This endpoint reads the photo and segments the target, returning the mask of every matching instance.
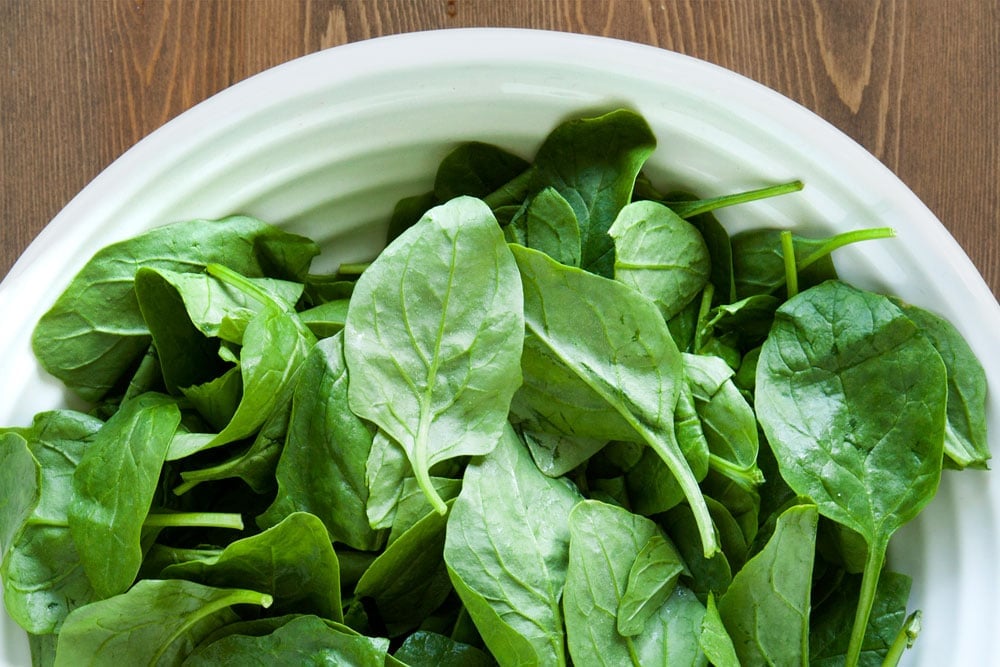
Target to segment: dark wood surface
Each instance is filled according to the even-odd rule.
[[[996,295],[1000,285],[1000,0],[177,0],[0,0],[0,276],[5,275],[18,256],[48,221],[101,170],[142,137],[209,95],[264,69],[309,52],[375,36],[426,29],[477,26],[542,28],[612,36],[686,53],[735,70],[780,91],[826,118],[875,154],[934,211],[968,253]]]

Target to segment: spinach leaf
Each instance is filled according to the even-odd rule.
[[[355,596],[363,601],[368,597],[382,622],[391,636],[398,636],[417,628],[425,618],[442,604],[452,589],[443,557],[448,517],[435,511],[427,514],[387,547],[370,565],[355,586]],[[446,512],[451,506],[450,502],[446,507]]]
[[[218,628],[236,620],[236,614],[229,608],[235,605],[253,605],[266,608],[272,603],[267,594],[242,589],[219,589],[181,580],[143,580],[137,582],[128,592],[75,609],[66,619],[58,638],[55,666],[77,667],[81,665],[110,665],[114,664],[171,665],[179,663],[206,636]]]
[[[637,554],[629,570],[627,581],[617,611],[617,630],[624,636],[634,636],[642,633],[647,621],[671,595],[681,574],[688,571],[680,555],[669,539],[660,533],[653,533]]]
[[[860,533],[868,543],[868,556],[847,665],[856,665],[889,538],[899,526],[916,516],[935,494],[941,474],[946,415],[947,385],[945,366],[934,347],[907,316],[887,298],[833,280],[799,294],[777,311],[775,324],[762,349],[757,372],[756,410],[762,427],[774,451],[783,477],[795,492],[813,499],[822,514]]]
[[[71,535],[77,547],[82,565],[97,594],[103,598],[124,592],[132,583],[142,563],[141,531],[156,490],[165,455],[180,421],[180,412],[173,400],[161,395],[144,394],[123,404],[120,410],[107,421],[84,452],[73,474],[74,497],[68,508],[68,522]]]
[[[228,665],[235,667],[244,667],[248,665],[293,666],[308,664],[349,665],[353,667],[383,667],[386,663],[388,640],[368,637],[332,626],[317,616],[299,616],[288,621],[268,634],[257,636],[231,634],[201,646],[183,661],[184,667]]]
[[[731,637],[729,636],[717,607],[714,594],[709,593],[706,604],[706,613],[703,621],[699,643],[710,663],[716,667],[742,667]]]
[[[508,426],[496,448],[488,455],[474,459],[467,468],[462,489],[449,518],[444,555],[451,581],[490,650],[501,664],[566,665],[562,613],[559,603],[566,575],[569,537],[567,517],[581,496],[566,480],[548,478],[537,469],[515,432]]]
[[[244,587],[269,595],[274,599],[273,611],[312,613],[334,621],[342,621],[339,563],[323,523],[311,514],[297,511],[264,532],[231,543],[217,555],[171,565],[162,570],[161,577],[169,579],[183,579],[218,588]]]
[[[814,667],[838,667],[844,664],[850,636],[850,630],[861,585],[861,576],[847,576],[812,613],[810,637],[810,664]],[[911,586],[910,577],[886,570],[880,577],[858,664],[873,667],[881,666],[906,620],[906,608]]]
[[[958,468],[967,467],[985,469],[991,456],[987,437],[986,422],[986,404],[987,384],[985,374],[981,364],[954,325],[933,313],[912,305],[898,304],[930,341],[940,355],[945,365],[948,384],[947,407],[947,419],[945,435],[945,453],[951,465]]]
[[[495,145],[475,141],[458,145],[442,159],[435,176],[434,194],[438,202],[446,202],[457,197],[466,196],[484,198],[518,176],[531,166],[527,161]],[[427,206],[424,211],[431,207]]]
[[[705,242],[699,231],[668,208],[656,202],[640,201],[623,207],[608,232],[613,239],[615,249],[614,278],[634,288],[656,303],[666,320],[675,316],[701,292],[710,278],[710,256]]]
[[[697,518],[704,552],[709,556],[717,547],[714,530],[697,481],[674,435],[674,414],[682,381],[682,360],[664,321],[654,304],[623,284],[555,262],[544,253],[512,245],[524,288],[525,337],[522,363],[526,387],[516,408],[535,413],[537,422],[561,426],[569,433],[582,424],[574,415],[569,425],[562,403],[552,400],[553,395],[589,397],[583,405],[605,403],[606,408],[584,424],[593,430],[579,435],[609,439],[642,440],[658,454],[680,485]]]
[[[235,286],[259,297],[267,306],[247,323],[240,355],[243,395],[231,420],[219,433],[198,438],[177,439],[166,456],[171,460],[183,458],[196,452],[223,445],[252,436],[258,431],[278,404],[279,399],[293,383],[298,369],[316,340],[294,313],[286,310],[271,297],[229,270],[213,265],[220,276]]]
[[[422,518],[433,510],[427,500],[425,495],[413,477],[408,477],[403,480],[403,484],[394,515],[390,532],[386,544],[391,544]],[[459,495],[462,485],[462,480],[443,477],[437,477],[432,476],[431,480],[438,494],[446,503]]]
[[[403,490],[406,479],[412,477],[412,470],[402,447],[382,430],[377,430],[373,438],[370,451],[366,463],[366,478],[368,489],[366,512],[370,527],[375,530],[391,528]]]
[[[520,363],[523,329],[520,283],[516,266],[492,214],[480,200],[459,198],[432,210],[416,225],[387,247],[358,280],[345,324],[345,358],[352,377],[348,393],[350,407],[357,415],[378,425],[403,446],[418,482],[438,513],[445,509],[429,480],[429,470],[436,462],[459,456],[483,454],[492,449],[504,428],[511,398],[520,383]]]
[[[818,515],[815,505],[799,505],[788,509],[779,517],[773,535],[762,550],[734,575],[732,583],[718,602],[718,611],[732,640],[741,665],[764,665],[768,664],[803,665],[808,662],[810,595]]]
[[[406,638],[393,657],[411,667],[490,667],[497,664],[488,654],[473,646],[459,642],[440,634],[421,630],[415,632]]]
[[[319,341],[308,354],[297,377],[287,435],[275,472],[278,489],[275,501],[258,523],[272,526],[293,511],[311,512],[322,520],[333,540],[360,550],[376,549],[383,537],[370,527],[366,511],[369,495],[366,479],[366,467],[373,436],[369,426],[350,411],[347,401],[349,377],[343,357],[343,336],[338,334],[333,337]]]
[[[555,433],[523,431],[522,435],[537,466],[545,474],[551,477],[559,477],[569,472],[588,459],[606,444],[606,440],[593,438],[571,437]]]
[[[514,218],[505,230],[508,240],[513,236],[517,243],[542,251],[561,263],[579,267],[581,259],[581,248],[580,227],[573,209],[558,191],[551,187],[547,187],[527,201],[523,210],[523,214]]]
[[[582,249],[580,265],[587,270],[609,277],[613,274],[614,252],[613,243],[607,232],[623,207],[629,203],[636,178],[642,166],[655,148],[656,140],[645,120],[638,113],[621,109],[594,118],[576,119],[562,123],[549,134],[535,156],[532,189],[536,192],[552,186],[571,206],[579,223]]]
[[[630,608],[626,591],[636,558],[658,531],[657,525],[650,520],[618,507],[587,499],[578,504],[569,515],[569,561],[563,598],[568,648],[574,663],[582,665],[655,665],[694,664],[705,664],[698,642],[704,609],[689,591],[678,586],[667,601],[652,609],[644,624],[644,631],[635,638],[618,633],[619,614],[624,600],[626,611]]]
[[[10,492],[11,504],[4,513],[4,550],[0,578],[3,582],[4,604],[12,619],[30,633],[41,635],[56,632],[69,612],[97,598],[82,565],[67,523],[67,510],[74,496],[72,478],[77,464],[102,425],[100,420],[78,412],[63,410],[39,413],[29,428],[8,434],[3,454],[5,477],[17,471],[27,473],[18,479],[6,478],[12,485],[4,489],[15,489],[22,484],[26,487],[23,494]],[[15,436],[20,436],[26,444],[31,461],[18,446],[21,442]]]
[[[298,312],[299,318],[317,338],[325,338],[334,335],[342,330],[345,322],[350,299],[338,299],[323,303],[306,310]]]
[[[106,247],[94,255],[75,277],[50,310],[40,319],[33,333],[32,343],[35,354],[42,366],[85,400],[95,401],[103,397],[147,350],[150,337],[135,296],[133,279],[138,267],[148,267],[179,271],[201,271],[208,263],[221,262],[241,273],[256,277],[267,275],[284,279],[301,279],[319,248],[314,242],[249,217],[235,216],[217,221],[195,220],[164,226]]]

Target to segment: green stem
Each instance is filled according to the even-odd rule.
[[[211,263],[206,266],[207,273],[225,283],[243,292],[263,305],[272,305],[283,311],[284,307],[280,304],[265,290],[253,283],[241,274],[221,264]]]
[[[527,194],[535,173],[534,166],[529,168],[495,191],[483,198],[483,200],[491,209],[495,209],[501,206],[512,204],[518,204],[523,201]]]
[[[190,512],[179,512],[177,513],[153,513],[148,515],[142,525],[149,527],[165,528],[172,527],[197,527],[220,528],[239,530],[243,530],[244,526],[242,516],[236,513]]]
[[[899,632],[896,636],[883,661],[882,667],[897,667],[905,650],[911,647],[920,631],[921,625],[921,612],[918,610],[908,616]]]
[[[741,488],[749,492],[752,492],[765,481],[763,474],[755,465],[748,468],[742,467],[714,454],[710,454],[709,459],[709,467],[735,483]]]
[[[367,268],[371,266],[371,262],[356,262],[352,263],[343,263],[338,268],[338,275],[347,275],[354,276],[361,275]]]
[[[413,458],[411,465],[417,482],[433,509],[442,515],[447,514],[447,506],[436,490],[430,477],[428,459],[428,445],[430,418],[428,414],[430,409],[425,407],[421,412],[420,421],[418,425],[418,430],[413,447]]]
[[[857,667],[871,612],[875,599],[878,583],[885,558],[885,545],[883,540],[870,543],[863,573],[860,593],[846,658],[846,667]]]
[[[821,246],[797,263],[797,268],[800,272],[818,260],[838,249],[847,245],[863,241],[890,238],[895,236],[895,229],[888,227],[877,227],[844,232],[833,236],[826,240]]]
[[[796,264],[794,246],[792,234],[789,230],[783,230],[780,236],[785,273],[786,289],[788,298],[790,299],[798,294],[798,272],[799,268]]]
[[[647,444],[651,446],[677,480],[694,516],[701,540],[705,558],[709,559],[720,549],[713,522],[704,497],[696,479],[682,453],[671,428],[662,432],[652,430],[637,420],[631,425],[640,433]]]
[[[803,183],[798,180],[748,191],[705,199],[689,201],[683,201],[663,202],[680,217],[685,219],[721,208],[763,199],[799,191],[803,189]]]
[[[696,323],[694,339],[692,345],[692,351],[696,353],[701,350],[703,338],[710,333],[710,325],[708,321],[712,303],[714,296],[714,284],[708,283],[703,290]]]

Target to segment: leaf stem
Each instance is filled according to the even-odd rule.
[[[353,276],[361,275],[371,264],[371,262],[355,262],[351,263],[342,263],[338,268],[338,274],[348,276],[348,275]]]
[[[491,209],[495,209],[500,206],[520,203],[526,197],[533,178],[535,174],[535,168],[532,166],[527,169],[516,177],[493,192],[484,197],[483,200]]]
[[[227,284],[243,292],[263,305],[272,305],[281,310],[285,310],[268,292],[253,283],[241,274],[224,265],[216,263],[208,263],[205,271],[210,275]]]
[[[921,613],[918,609],[907,617],[889,649],[882,663],[882,667],[896,667],[899,663],[905,650],[911,647],[920,631],[921,621]]]
[[[798,271],[802,271],[816,261],[844,246],[863,241],[890,238],[896,236],[895,229],[888,227],[876,227],[844,232],[829,238],[815,250],[796,264]]]
[[[763,474],[759,468],[755,466],[748,467],[742,467],[715,454],[710,454],[709,459],[709,467],[733,482],[746,491],[752,492],[765,481]]]
[[[152,513],[147,516],[143,523],[145,527],[165,528],[170,527],[197,527],[220,528],[239,530],[243,530],[244,526],[241,514],[235,513],[193,512],[179,512],[177,513]]]
[[[798,272],[799,268],[796,263],[794,245],[792,234],[790,230],[783,230],[780,235],[781,246],[785,272],[786,289],[788,298],[790,299],[798,294]]]
[[[676,213],[680,217],[685,219],[722,208],[799,191],[804,187],[802,181],[795,180],[789,182],[748,191],[704,199],[689,201],[667,201],[663,203]]]
[[[863,573],[860,593],[846,658],[846,667],[857,667],[871,612],[874,602],[879,579],[885,559],[885,548],[884,539],[870,543]]]

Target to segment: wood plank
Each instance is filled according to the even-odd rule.
[[[0,275],[4,275],[24,248],[65,203],[110,162],[138,140],[184,110],[233,83],[292,58],[348,42],[407,31],[476,26],[541,28],[596,34],[660,46],[717,63],[766,84],[811,109],[854,138],[900,176],[957,237],[996,294],[1000,294],[1000,236],[996,232],[1000,196],[1000,3],[990,0],[948,3],[895,0],[622,0],[304,0],[159,0],[79,3],[60,0],[0,3],[5,66],[0,71],[0,221]]]

